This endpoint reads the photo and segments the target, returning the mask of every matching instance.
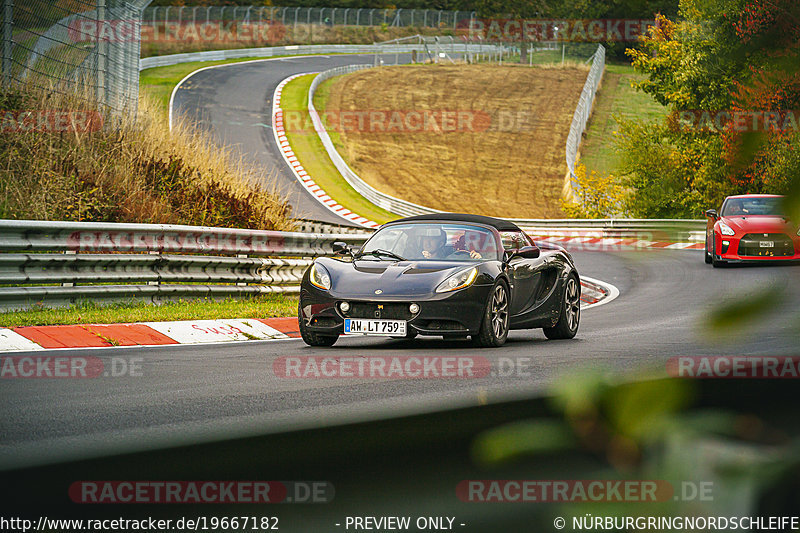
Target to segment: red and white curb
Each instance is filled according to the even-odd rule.
[[[292,149],[286,135],[284,124],[284,113],[280,105],[283,88],[291,81],[299,77],[315,73],[310,72],[293,75],[281,81],[276,88],[273,95],[272,128],[276,143],[283,158],[301,185],[307,189],[320,203],[337,215],[368,228],[377,228],[379,224],[346,209],[329,196],[321,187],[314,182],[300,163]]]
[[[0,328],[0,353],[9,352],[33,351],[84,348],[104,348],[134,346],[152,346],[186,344],[212,344],[238,341],[291,339],[301,337],[296,316],[283,318],[207,320],[131,323],[105,325],[101,324],[34,326],[11,328]],[[581,309],[599,306],[612,301],[620,294],[613,285],[592,278],[582,277]]]
[[[536,241],[543,241],[558,245],[572,251],[593,251],[606,252],[610,251],[659,249],[676,250],[703,250],[705,247],[704,243],[682,242],[663,240],[649,240],[633,238],[616,238],[602,237],[589,233],[582,236],[568,235],[545,231],[537,232],[525,232]]]
[[[276,340],[300,337],[296,316],[285,318],[255,319],[206,320],[113,324],[109,325],[99,324],[65,325],[0,328],[0,352],[31,351],[76,348],[102,348],[126,346],[151,346],[185,344],[203,344],[255,340]]]

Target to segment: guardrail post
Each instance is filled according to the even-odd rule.
[[[248,286],[248,283],[246,282],[237,282],[236,285],[241,287],[246,286]],[[237,254],[236,257],[239,258],[248,258],[248,255],[246,254]]]
[[[73,287],[75,283],[71,282],[62,282],[61,285],[63,287]],[[74,250],[67,250],[63,252],[66,255],[75,255],[78,253]]]
[[[12,50],[13,52],[13,0],[4,0],[3,47],[2,72],[3,74],[3,87],[6,88],[10,87],[12,78],[12,73],[11,73],[13,61]]]

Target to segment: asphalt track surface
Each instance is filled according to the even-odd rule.
[[[189,120],[197,127],[212,133],[215,139],[242,155],[246,161],[264,169],[265,183],[275,183],[279,192],[289,199],[295,217],[353,226],[351,221],[338,216],[323,205],[299,183],[282,157],[275,143],[271,126],[272,100],[275,89],[282,80],[295,74],[321,71],[339,66],[355,64],[373,64],[374,55],[333,55],[322,56],[290,57],[231,64],[223,67],[204,70],[193,75],[178,88],[173,99],[173,113]],[[410,61],[410,54],[383,55],[385,63],[406,63]]]
[[[63,355],[94,355],[109,365],[114,358],[141,363],[141,375],[90,379],[10,379],[0,382],[0,466],[31,464],[235,437],[449,408],[541,394],[557,379],[588,369],[601,370],[613,378],[627,379],[646,369],[663,372],[668,358],[683,355],[793,355],[797,354],[800,292],[798,266],[713,269],[703,263],[702,252],[661,250],[645,252],[575,252],[579,273],[614,284],[621,292],[614,302],[584,311],[578,336],[571,341],[548,341],[540,330],[512,331],[504,348],[478,351],[468,342],[419,337],[409,341],[342,337],[332,349],[308,348],[301,340],[257,341],[199,346],[171,346],[64,350]],[[281,190],[290,195],[297,214],[334,222],[342,222],[301,188],[280,157],[269,126],[273,90],[282,79],[297,73],[323,70],[332,66],[372,62],[373,56],[309,56],[245,63],[202,71],[189,79],[176,93],[175,107],[264,169],[267,176],[275,175]],[[489,358],[495,370],[499,360],[523,362],[523,371],[474,379],[289,379],[276,377],[271,366],[276,357],[293,355],[374,356],[480,355]],[[749,298],[777,285],[786,297],[769,315],[744,329],[737,324],[722,340],[711,338],[702,325],[708,313],[726,302]]]
[[[580,273],[617,285],[621,295],[611,303],[584,311],[578,337],[569,341],[548,341],[540,330],[513,331],[503,348],[478,350],[467,341],[447,341],[433,337],[402,341],[373,338],[341,338],[333,348],[309,348],[300,340],[258,341],[200,346],[187,345],[61,351],[65,355],[94,355],[109,365],[112,358],[140,359],[142,375],[88,379],[7,379],[0,386],[0,418],[3,426],[0,439],[0,465],[26,464],[227,438],[472,405],[504,399],[539,395],[557,379],[588,369],[601,370],[613,378],[625,379],[647,369],[663,372],[668,358],[683,355],[796,355],[800,266],[713,269],[703,263],[701,251],[661,251],[641,252],[574,252]],[[477,379],[288,379],[275,376],[272,364],[277,357],[290,355],[384,356],[485,355],[495,365],[499,359],[523,361],[527,369],[509,376],[492,375]],[[765,318],[751,325],[731,341],[717,342],[701,327],[708,312],[726,302],[757,294],[775,285],[783,288],[787,299]]]

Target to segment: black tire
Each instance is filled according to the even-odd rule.
[[[724,262],[716,259],[716,238],[714,238],[712,242],[712,250],[711,263],[714,268],[724,267]]]
[[[499,281],[493,288],[489,296],[480,328],[479,333],[472,336],[473,341],[480,347],[498,347],[504,344],[508,335],[510,318],[509,311],[510,296],[507,286],[503,281]]]
[[[300,333],[303,340],[307,345],[317,347],[328,347],[333,345],[338,340],[338,336],[331,336],[321,335],[310,331],[306,328],[304,318],[303,320],[301,304],[298,304],[298,320]]]
[[[704,253],[704,260],[706,264],[711,264],[712,262],[712,256],[710,252],[709,251],[708,234],[706,234]]]
[[[559,316],[558,321],[554,326],[542,328],[546,338],[553,340],[558,339],[569,339],[574,338],[578,330],[580,319],[580,284],[575,276],[571,275],[565,284],[564,289],[564,295]]]

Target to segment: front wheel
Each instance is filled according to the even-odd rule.
[[[724,262],[716,258],[716,238],[714,237],[712,241],[712,250],[711,263],[714,268],[718,268],[724,266]]]
[[[547,327],[543,328],[545,336],[549,339],[572,339],[576,334],[579,326],[580,318],[580,289],[578,281],[575,276],[570,276],[565,286],[563,299],[558,321],[553,327]]]
[[[704,253],[704,259],[706,264],[711,264],[712,262],[712,256],[709,250],[708,234],[706,234]]]
[[[498,347],[504,344],[507,338],[509,329],[509,293],[504,282],[500,281],[493,288],[486,307],[480,329],[479,334],[472,337],[473,341],[479,346],[484,347]]]
[[[338,340],[338,336],[327,336],[318,334],[307,329],[303,316],[301,304],[298,304],[298,320],[300,333],[303,340],[307,345],[317,347],[328,347],[333,345]]]

